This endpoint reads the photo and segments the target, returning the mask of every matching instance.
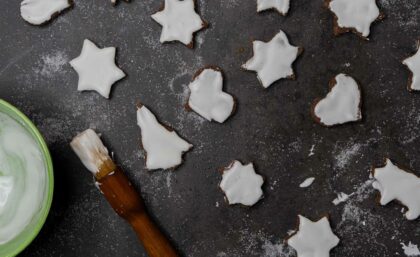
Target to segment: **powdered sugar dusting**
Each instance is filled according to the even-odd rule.
[[[390,222],[386,220],[382,215],[371,212],[368,208],[364,207],[364,201],[370,197],[373,191],[372,180],[368,180],[357,187],[354,192],[348,195],[348,198],[343,207],[341,215],[341,219],[338,223],[335,231],[340,235],[353,238],[353,240],[346,241],[346,244],[342,244],[343,251],[349,253],[349,256],[355,256],[355,254],[362,254],[365,246],[374,247],[377,249],[378,256],[384,256],[389,253],[388,247],[382,243],[379,239],[383,233],[391,233],[396,236],[400,236],[400,233],[397,227],[396,221]]]
[[[341,192],[337,194],[337,198],[336,198],[331,202],[335,205],[337,205],[348,200],[349,197],[350,196],[342,192]]]
[[[352,159],[357,155],[359,151],[362,147],[362,144],[358,143],[355,143],[340,151],[335,158],[336,161],[335,166],[341,169],[345,168]]]
[[[400,2],[397,0],[380,0],[379,2],[382,8],[384,8],[387,16],[388,17],[399,24],[399,27],[403,29],[408,30],[413,27],[419,26],[419,22],[417,18],[418,8],[417,1],[408,1],[404,2],[404,5],[400,5]],[[392,11],[397,4],[401,7],[404,7],[404,10],[397,12]]]
[[[290,257],[295,256],[295,251],[286,244],[279,239],[272,240],[271,237],[261,230],[257,232],[252,232],[247,229],[239,231],[240,235],[239,240],[242,246],[240,252],[236,249],[229,250],[220,252],[215,255],[218,257],[252,256],[269,257]]]
[[[39,63],[40,67],[36,68],[36,72],[43,76],[48,77],[53,77],[56,73],[64,71],[63,70],[63,66],[68,63],[69,59],[65,52],[60,51],[56,51],[51,54],[49,54],[42,56],[40,61]]]
[[[262,246],[263,252],[261,256],[262,257],[287,257],[292,256],[293,251],[282,243],[277,243],[273,244],[273,243],[267,240],[266,240]]]

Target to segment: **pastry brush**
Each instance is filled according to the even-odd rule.
[[[109,155],[108,151],[97,134],[92,129],[88,129],[75,137],[70,144],[72,148],[87,169],[93,173],[99,187],[103,194],[117,214],[127,221],[133,228],[144,247],[150,257],[177,257],[178,255],[167,239],[153,222],[146,211],[144,203],[140,195],[133,186],[124,173],[114,162]]]

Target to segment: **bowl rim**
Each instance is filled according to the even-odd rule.
[[[46,202],[45,207],[40,211],[42,212],[33,230],[27,234],[26,238],[12,252],[8,253],[5,257],[13,257],[21,253],[24,249],[30,245],[32,241],[36,238],[46,221],[48,215],[51,208],[54,188],[54,182],[53,165],[51,156],[47,145],[43,137],[37,128],[29,118],[17,108],[8,102],[0,98],[0,106],[4,107],[14,113],[27,128],[32,134],[34,138],[40,146],[45,162],[48,180]]]

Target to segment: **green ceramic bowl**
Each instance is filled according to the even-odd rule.
[[[52,160],[46,144],[41,134],[32,122],[21,112],[15,107],[5,101],[0,99],[0,112],[4,113],[13,118],[21,124],[31,133],[33,137],[39,145],[44,157],[45,167],[46,165],[47,181],[45,191],[44,201],[40,211],[32,220],[30,224],[26,227],[24,231],[11,241],[0,246],[0,257],[12,257],[17,255],[29,245],[38,234],[45,222],[52,202],[54,182]]]

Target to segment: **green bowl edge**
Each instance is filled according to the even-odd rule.
[[[18,109],[6,101],[0,98],[0,104],[15,113],[33,133],[42,150],[46,163],[47,173],[49,181],[48,182],[48,190],[45,208],[40,216],[39,220],[37,224],[27,238],[15,250],[4,257],[12,257],[16,256],[24,250],[36,237],[45,223],[51,207],[53,195],[54,187],[54,179],[52,159],[49,150],[45,141],[43,137],[39,131],[29,118]]]

